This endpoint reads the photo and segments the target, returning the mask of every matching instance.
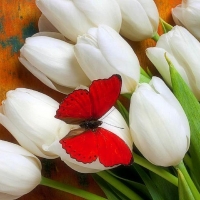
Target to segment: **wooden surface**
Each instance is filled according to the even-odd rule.
[[[23,44],[26,37],[29,37],[38,31],[37,26],[37,22],[40,15],[40,12],[35,5],[35,0],[4,0],[0,2],[0,102],[4,99],[7,91],[20,87],[30,88],[46,94],[60,102],[63,98],[65,96],[54,91],[43,84],[38,80],[18,62],[19,50]],[[68,183],[91,192],[104,196],[102,191],[92,179],[90,175],[85,175],[75,172],[58,159],[48,161],[42,160],[43,164],[43,175],[45,176],[64,183]],[[30,193],[20,198],[20,200],[56,200],[80,200],[81,198],[43,186],[38,186]],[[145,68],[147,67],[153,68],[145,54],[145,49],[150,46],[154,46],[155,42],[150,39],[139,43],[137,42],[129,42],[135,51],[139,58],[141,66]],[[162,18],[173,25],[173,21],[171,15],[171,8],[179,4],[182,0],[155,0]],[[16,142],[14,139],[6,129],[0,125],[0,139],[9,141]],[[161,29],[159,27],[159,33],[161,33]]]

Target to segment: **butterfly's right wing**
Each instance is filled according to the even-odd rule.
[[[74,91],[65,98],[60,105],[58,111],[57,109],[55,117],[59,119],[64,121],[69,124],[79,124],[84,121],[91,118],[92,116],[92,106],[88,90],[80,89]]]
[[[92,113],[93,119],[98,119],[102,117],[106,112],[110,110],[113,105],[114,107],[114,105],[120,94],[122,82],[121,76],[117,74],[115,74],[110,77],[111,78],[106,79],[102,79],[94,80],[89,88],[90,97],[92,106],[92,110],[93,114]]]

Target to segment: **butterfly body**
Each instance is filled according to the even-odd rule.
[[[86,129],[86,130],[89,129],[94,130],[104,122],[97,120],[88,120],[90,121],[85,121],[81,123],[80,122],[80,127]]]
[[[107,79],[101,79],[93,81],[89,88],[89,91],[84,89],[75,90],[75,91],[68,95],[60,105],[55,117],[64,121],[69,124],[76,124],[80,126],[80,128],[73,130],[64,138],[60,142],[65,150],[71,157],[79,162],[86,163],[91,163],[97,160],[106,167],[112,167],[119,164],[128,165],[132,163],[132,153],[130,149],[124,141],[120,137],[108,130],[100,126],[104,123],[99,120],[102,116],[108,112],[115,103],[120,93],[122,81],[120,75],[114,75]]]

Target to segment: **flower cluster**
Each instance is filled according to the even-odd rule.
[[[159,15],[156,5],[153,0],[56,0],[36,0],[36,4],[42,13],[38,23],[39,32],[28,38],[20,51],[19,61],[36,77],[44,84],[60,93],[67,95],[61,104],[45,94],[27,88],[18,88],[7,92],[6,98],[2,103],[0,111],[0,122],[14,137],[21,146],[16,145],[0,140],[0,159],[2,163],[0,170],[1,183],[0,194],[0,199],[15,199],[29,192],[41,182],[41,164],[37,157],[51,159],[60,157],[70,168],[82,173],[95,173],[101,178],[98,182],[101,186],[103,182],[117,199],[143,199],[138,194],[143,193],[145,199],[154,199],[155,196],[162,197],[162,192],[160,188],[156,191],[158,180],[151,171],[162,177],[162,183],[170,186],[179,199],[200,199],[199,187],[200,143],[199,127],[200,107],[198,101],[200,97],[200,64],[199,21],[200,1],[183,0],[182,4],[172,10],[173,17],[177,25],[173,27],[162,21],[164,33],[159,37],[157,32],[159,23]],[[146,55],[154,65],[161,75],[162,79],[145,72],[141,68],[137,56],[127,41],[141,41],[150,38],[156,40],[156,46],[147,48]],[[113,184],[111,179],[118,183],[121,178],[126,179],[117,174],[104,172],[120,166],[125,164],[142,178],[136,183],[143,187],[130,187],[123,183]],[[126,99],[130,105],[124,105],[118,100],[119,96]],[[191,173],[187,173],[184,162]],[[171,172],[171,166],[178,170]],[[169,200],[175,194],[168,194]],[[149,170],[148,174],[141,166]],[[3,177],[10,177],[6,182]],[[179,190],[173,190],[176,185]]]

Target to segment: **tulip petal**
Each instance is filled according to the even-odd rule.
[[[183,22],[182,15],[182,10],[181,5],[179,5],[173,9],[172,10],[172,16],[175,23],[176,24],[180,26],[184,26],[182,22]]]
[[[122,21],[120,9],[116,1],[112,0],[109,1],[105,0],[96,0],[95,2],[92,0],[83,0],[81,1],[77,0],[72,1],[74,2],[75,6],[87,16],[87,20],[88,18],[94,25],[105,24],[119,32],[121,25],[121,21]],[[85,6],[85,5],[89,5],[90,6]],[[109,15],[106,14],[109,13]]]
[[[109,63],[111,66],[115,66],[116,69],[123,74],[137,81],[138,83],[139,79],[140,69],[140,65],[137,57],[132,49],[128,43],[121,37],[120,37],[118,33],[109,27],[105,26],[101,25],[103,26],[99,26],[97,34],[97,38],[99,46],[101,52],[105,58]],[[137,67],[126,67],[124,66],[139,66]],[[115,59],[112,58],[114,57]]]
[[[36,77],[43,83],[54,90],[55,90],[64,94],[68,94],[72,92],[73,90],[72,88],[68,88],[63,86],[61,86],[50,80],[47,76],[37,69],[32,65],[25,59],[23,57],[19,57],[19,61]]]
[[[1,125],[3,125],[15,138],[19,143],[20,144],[26,149],[34,154],[44,158],[50,159],[58,157],[58,156],[51,154],[53,153],[46,152],[38,148],[36,144],[33,142],[25,135],[20,132],[11,122],[8,118],[1,113],[0,114],[0,121]],[[19,153],[21,153],[20,151]]]
[[[47,18],[42,14],[39,19],[38,22],[39,33],[40,32],[59,32]]]
[[[170,75],[169,66],[166,60],[165,55],[166,53],[166,55],[169,59],[176,67],[177,71],[181,74],[182,77],[189,86],[190,88],[189,81],[187,75],[185,71],[179,64],[175,58],[169,53],[165,50],[161,48],[157,47],[151,47],[146,49],[146,54],[147,56],[154,65],[159,72],[162,76],[163,78],[167,83],[167,84],[171,86],[171,80]]]
[[[165,166],[174,166],[178,164],[183,158],[185,154],[188,149],[190,134],[189,124],[185,114],[183,110],[176,99],[170,91],[165,85],[162,81],[157,78],[153,78],[152,82],[149,85],[145,83],[141,84],[138,88],[133,94],[131,98],[130,115],[130,127],[134,142],[136,146],[143,155],[151,162],[156,165]]]

